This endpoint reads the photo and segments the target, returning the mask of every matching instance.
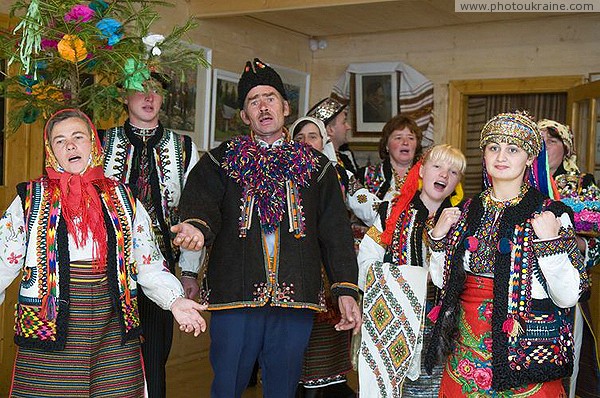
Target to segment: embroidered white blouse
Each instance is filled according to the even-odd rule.
[[[136,213],[132,230],[133,256],[137,264],[137,281],[144,289],[144,293],[159,306],[168,311],[173,303],[178,297],[184,297],[184,292],[181,284],[176,276],[172,275],[164,265],[164,259],[155,242],[152,232],[150,217],[140,202],[136,200]],[[22,200],[17,196],[5,212],[0,220],[0,304],[4,301],[6,289],[25,267],[37,268],[35,252],[37,248],[33,239],[27,247]],[[92,247],[90,239],[83,247],[78,247],[69,233],[69,252],[71,261],[92,261]]]

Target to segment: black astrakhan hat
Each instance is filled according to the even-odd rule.
[[[238,103],[239,109],[243,109],[245,100],[248,93],[254,87],[261,85],[266,85],[275,88],[282,96],[286,101],[288,98],[282,80],[278,73],[272,68],[258,59],[256,57],[253,62],[247,61],[246,65],[238,83]]]
[[[335,98],[331,97],[327,97],[319,102],[309,110],[306,116],[314,117],[322,121],[326,126],[341,112],[346,108],[347,104],[340,101]]]

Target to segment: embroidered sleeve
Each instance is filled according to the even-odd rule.
[[[358,285],[360,289],[364,291],[366,280],[366,276],[370,267],[377,261],[382,262],[385,254],[385,248],[381,244],[380,240],[381,230],[381,224],[378,218],[374,224],[367,232],[360,243],[358,255],[358,264],[359,268],[358,279]]]
[[[6,289],[18,275],[25,261],[26,247],[26,234],[25,230],[23,209],[21,200],[18,196],[13,201],[0,220],[0,304],[4,301]]]
[[[576,304],[582,291],[587,289],[588,278],[584,265],[583,257],[576,244],[573,227],[567,214],[563,214],[560,218],[562,225],[558,237],[554,239],[538,240],[533,241],[533,251],[538,261],[540,274],[536,275],[532,284],[532,296],[536,298],[544,297],[543,290],[550,297],[557,306],[564,308],[572,307]]]
[[[368,226],[371,226],[378,217],[378,210],[382,200],[365,188],[361,186],[352,173],[348,172],[350,182],[346,197],[348,208],[362,221]],[[358,188],[353,190],[353,186]]]
[[[151,225],[151,219],[141,203],[137,200],[136,213],[133,228],[133,255],[137,264],[138,274],[138,282],[144,289],[144,293],[153,301],[163,309],[168,310],[176,298],[184,296],[182,285],[176,277],[168,271],[166,262],[161,253],[156,243]]]
[[[427,244],[430,250],[434,252],[444,252],[445,250],[446,245],[447,241],[446,237],[438,238],[437,239],[432,237],[431,234],[431,230],[429,230],[427,234],[426,233]]]

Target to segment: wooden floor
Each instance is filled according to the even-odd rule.
[[[193,397],[202,398],[210,398],[210,387],[213,376],[208,357],[208,351],[210,340],[208,332],[196,338],[192,336],[182,333],[177,329],[175,329],[172,351],[167,366],[167,398]],[[259,383],[258,387],[248,388],[243,395],[243,398],[262,398],[262,391]],[[349,383],[356,391],[357,380],[356,373],[352,372],[349,376]]]
[[[167,366],[167,398],[193,397],[204,398],[210,397],[210,385],[212,380],[213,374],[207,357],[203,358],[197,357],[186,362],[176,363],[170,361]],[[243,393],[243,398],[262,398],[262,390],[259,383],[256,387],[250,387]],[[356,390],[357,380],[356,372],[352,372],[349,376],[349,385]]]

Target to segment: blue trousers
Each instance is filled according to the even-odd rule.
[[[309,341],[313,320],[313,311],[305,309],[294,309],[267,306],[257,308],[245,308],[215,311],[211,312],[210,329],[211,344],[210,349],[210,360],[215,375],[211,388],[211,398],[237,398],[241,396],[247,385],[257,358],[262,372],[263,393],[265,398],[293,398],[300,378],[304,353]]]

